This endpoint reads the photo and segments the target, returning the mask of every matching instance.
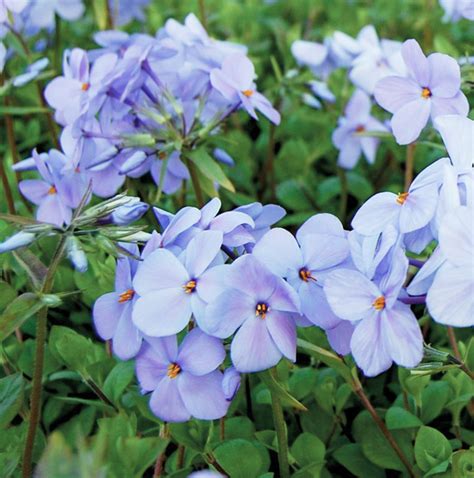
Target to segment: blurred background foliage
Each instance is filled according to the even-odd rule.
[[[289,211],[281,225],[296,227],[315,212],[333,212],[348,226],[356,208],[377,190],[403,190],[405,150],[385,139],[373,167],[361,160],[355,169],[344,174],[336,166],[337,151],[331,144],[331,133],[353,89],[341,69],[331,76],[328,84],[338,99],[317,111],[303,103],[301,96],[312,73],[303,70],[293,77],[287,73],[298,67],[290,52],[291,43],[298,39],[321,41],[336,29],[354,36],[366,24],[374,24],[380,37],[401,40],[416,38],[427,52],[438,51],[458,57],[473,55],[474,22],[442,23],[443,12],[436,0],[202,0],[151,0],[145,25],[136,21],[126,26],[126,31],[154,33],[170,16],[180,21],[191,11],[204,18],[211,36],[246,44],[258,74],[258,86],[282,113],[282,124],[275,128],[262,118],[257,124],[241,112],[214,141],[232,156],[236,167],[225,169],[238,192],[221,191],[225,209],[255,200],[278,203]],[[93,336],[90,308],[96,297],[112,289],[114,261],[104,248],[92,243],[88,251],[90,267],[84,275],[63,264],[55,278],[55,292],[74,292],[49,313],[51,328],[46,355],[42,425],[34,452],[41,478],[157,476],[156,462],[163,467],[162,476],[185,477],[193,470],[218,464],[233,477],[253,478],[277,476],[275,431],[272,424],[269,390],[256,374],[246,378],[224,424],[195,421],[164,427],[148,410],[147,398],[140,394],[133,375],[133,364],[119,362],[108,354],[105,345]],[[316,352],[301,348],[296,366],[283,361],[278,368],[285,389],[309,410],[299,412],[290,403],[285,409],[294,477],[374,478],[407,476],[404,467],[361,404],[349,382]],[[455,367],[419,376],[394,367],[377,378],[361,380],[366,393],[420,476],[466,478],[474,476],[473,425],[473,387],[471,379]],[[0,347],[3,370],[0,380],[0,477],[18,476],[28,416],[27,399],[32,371],[35,332],[33,316],[22,327],[23,341],[11,335]],[[0,97],[0,122],[12,121],[18,158],[28,158],[33,147],[46,152],[51,146],[44,115],[28,112],[16,115],[12,108],[38,105],[34,84]],[[76,23],[60,23],[61,50],[72,47],[93,48],[92,34],[103,22],[102,0],[88,0],[85,17]],[[17,257],[1,254],[0,313],[19,292],[26,288],[29,278]],[[428,342],[452,354],[444,329],[424,316],[420,321]],[[442,147],[423,144],[416,148],[415,169],[419,170],[445,154]],[[156,186],[148,179],[127,183],[129,193],[155,205]],[[470,369],[474,369],[474,347],[470,330],[458,332],[459,348]],[[49,39],[51,66],[40,78],[42,84],[60,73],[61,51],[55,51],[54,33]],[[185,197],[163,197],[159,206],[170,211],[194,201],[190,190]],[[300,336],[317,346],[328,347],[324,334],[315,328],[302,331]],[[3,123],[0,132],[0,156],[11,165],[12,152]],[[53,252],[54,240],[44,238],[36,248],[46,264]],[[21,52],[8,67],[20,71],[28,62]],[[16,192],[18,214],[31,214]],[[0,238],[6,237],[13,230],[0,221]],[[4,195],[0,196],[0,210],[6,210]],[[374,107],[375,114],[384,120],[387,116]],[[344,370],[354,367],[352,363],[341,363]],[[430,140],[440,143],[434,133]]]

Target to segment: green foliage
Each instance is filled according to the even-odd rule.
[[[81,238],[90,265],[86,273],[75,272],[66,261],[61,262],[54,277],[53,294],[38,294],[56,245],[55,237],[45,236],[30,248],[0,256],[0,477],[18,477],[28,427],[38,311],[48,305],[48,337],[44,355],[41,420],[32,455],[38,478],[136,478],[153,476],[156,461],[163,463],[163,477],[184,478],[197,469],[224,470],[231,478],[278,478],[278,445],[271,408],[271,392],[282,401],[289,448],[290,471],[294,478],[382,478],[408,475],[403,464],[355,392],[361,386],[416,473],[421,477],[474,478],[474,440],[472,412],[473,381],[455,365],[442,363],[438,369],[412,371],[397,366],[376,378],[359,378],[353,359],[332,353],[324,333],[316,327],[299,329],[297,364],[284,361],[278,366],[278,380],[268,373],[246,376],[225,420],[163,424],[149,410],[149,396],[140,392],[134,373],[134,362],[118,362],[94,333],[90,311],[97,297],[114,289],[115,247],[108,237]],[[309,107],[301,100],[313,75],[306,69],[298,70],[289,48],[297,38],[320,42],[336,29],[355,36],[364,25],[373,23],[381,37],[399,40],[415,37],[428,53],[436,51],[457,57],[473,55],[472,22],[444,23],[438,1],[259,0],[153,0],[143,22],[131,22],[123,31],[153,33],[171,16],[181,21],[189,11],[200,16],[199,3],[204,5],[210,36],[246,44],[256,68],[258,87],[282,113],[282,123],[273,129],[263,117],[257,122],[238,112],[220,132],[205,141],[196,135],[196,148],[183,159],[194,166],[205,196],[220,195],[224,210],[254,201],[279,203],[289,214],[278,224],[294,230],[316,212],[336,213],[347,228],[356,209],[376,191],[403,191],[405,152],[390,139],[381,137],[381,146],[373,166],[361,160],[352,171],[343,173],[336,165],[337,152],[330,137],[353,89],[341,69],[329,77],[329,87],[337,96],[335,104],[324,103],[320,111]],[[30,85],[14,89],[9,81],[30,63],[18,38],[8,33],[2,41],[17,54],[8,64],[0,83],[0,161],[5,167],[8,184],[15,186],[17,179],[11,168],[14,158],[6,137],[5,118],[11,119],[19,159],[29,158],[33,147],[42,152],[54,147],[48,131],[47,108],[39,104],[36,90],[59,73],[55,60],[67,47],[96,48],[90,32],[108,29],[107,0],[86,1],[86,11],[79,22],[60,22],[60,44],[55,52],[55,39],[46,31],[39,32],[32,41],[48,39],[51,68]],[[127,182],[128,192],[168,211],[197,202],[190,186],[173,196],[158,195],[155,185],[147,179]],[[416,172],[445,155],[444,147],[434,135],[427,134],[417,146],[415,157]],[[429,344],[445,353],[453,353],[444,327],[435,324],[420,310],[416,310]],[[470,330],[456,330],[461,357],[467,368],[474,371],[474,339]],[[23,224],[35,223],[17,188],[13,188],[14,204]],[[235,160],[235,167],[221,166],[211,154],[214,147],[222,148]],[[463,66],[463,86],[472,99],[473,69]],[[12,226],[0,219],[0,241],[12,234]],[[140,223],[149,231],[157,226],[150,215]],[[148,145],[153,139],[148,133],[134,140]],[[0,194],[0,213],[7,211],[5,194]],[[22,179],[36,178],[35,173],[23,172]],[[178,134],[172,147],[184,146]],[[382,121],[390,117],[380,111],[375,113]],[[32,49],[34,60],[41,55]]]

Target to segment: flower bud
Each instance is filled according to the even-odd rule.
[[[4,242],[0,243],[0,253],[11,251],[28,245],[35,241],[36,235],[32,233],[28,232],[21,231],[6,239]]]
[[[111,219],[114,224],[121,226],[125,226],[141,218],[145,214],[149,207],[146,203],[141,202],[138,197],[131,197],[129,202],[117,208],[111,215]]]
[[[87,271],[88,265],[87,257],[82,248],[80,242],[77,238],[73,236],[69,236],[66,241],[66,249],[68,258],[74,267],[77,271],[82,273]]]

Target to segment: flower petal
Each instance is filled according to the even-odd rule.
[[[241,372],[254,372],[264,370],[273,367],[280,361],[282,354],[271,337],[264,319],[257,317],[253,317],[246,320],[233,339],[231,346],[231,359],[236,369]]]
[[[154,392],[152,393],[150,401],[150,408],[155,415],[162,420],[168,422],[183,422],[188,420],[191,418],[191,414],[185,405],[178,387],[178,380],[165,376],[158,385]]]
[[[145,334],[154,337],[160,337],[172,335],[181,331],[188,323],[192,314],[190,298],[181,287],[177,288],[169,288],[151,292],[146,295],[139,298],[135,303],[132,315],[133,321],[137,328]]]
[[[431,109],[432,99],[427,99],[420,97],[419,99],[409,102],[396,111],[391,120],[391,124],[392,130],[397,142],[402,145],[409,144],[416,140],[427,123],[430,115]]]
[[[196,376],[200,376],[208,374],[218,368],[220,364],[224,361],[226,354],[221,340],[207,335],[197,328],[193,328],[186,336],[180,346],[179,352],[177,360],[183,371],[188,372]]]

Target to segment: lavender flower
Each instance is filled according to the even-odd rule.
[[[225,397],[222,386],[223,374],[217,369],[225,357],[225,350],[220,340],[208,336],[195,327],[184,339],[178,349],[176,336],[160,338],[147,339],[136,361],[136,371],[141,388],[145,392],[152,391],[150,402],[150,407],[154,414],[164,421],[171,422],[179,422],[186,421],[193,417],[206,420],[212,420],[225,416],[230,402]]]
[[[272,122],[275,124],[280,124],[280,114],[273,108],[268,100],[263,95],[256,91],[256,86],[254,82],[255,74],[253,65],[249,59],[243,54],[239,53],[235,53],[224,60],[220,69],[213,69],[210,74],[210,79],[213,87],[217,89],[226,99],[238,106],[242,106],[254,119],[258,119],[255,110],[258,110]]]
[[[24,10],[28,3],[28,0],[0,0],[0,24],[4,23],[9,21],[8,15],[8,11],[15,13],[19,13]]]
[[[443,19],[443,21],[448,22],[448,21],[455,22],[459,21],[461,18],[465,18],[469,20],[474,21],[474,3],[470,0],[439,0],[440,5],[441,5],[445,12]]]
[[[345,108],[345,116],[339,119],[339,126],[334,131],[332,137],[333,144],[340,150],[338,160],[338,164],[342,167],[348,169],[352,169],[356,164],[361,154],[363,154],[369,163],[373,164],[375,161],[376,154],[380,140],[376,137],[364,136],[359,136],[358,133],[363,133],[367,131],[379,131],[384,132],[388,130],[382,123],[370,115],[371,105],[370,98],[361,90],[356,90]]]
[[[400,248],[392,260],[391,269],[386,275],[376,282],[371,281],[358,271],[347,269],[340,269],[332,273],[326,280],[324,287],[328,302],[336,315],[342,319],[350,321],[355,325],[350,344],[351,351],[358,365],[367,376],[375,376],[388,369],[393,362],[405,367],[414,367],[420,362],[423,354],[423,338],[416,319],[409,306],[397,300],[408,270],[408,261]]]
[[[134,307],[132,318],[135,324],[143,333],[153,337],[161,337],[170,335],[180,332],[188,323],[193,313],[199,325],[203,316],[206,303],[206,298],[213,286],[212,281],[208,282],[209,273],[208,269],[218,255],[222,244],[222,233],[218,231],[203,231],[190,241],[184,253],[183,263],[167,249],[158,249],[148,256],[141,265],[133,281],[133,287],[140,297]]]
[[[122,360],[127,360],[135,356],[139,352],[143,339],[143,335],[136,327],[132,321],[132,311],[138,297],[133,285],[133,279],[136,273],[139,262],[132,257],[120,255],[117,261],[114,291],[103,295],[95,302],[93,309],[93,320],[98,335],[105,340],[111,340],[113,352]],[[131,254],[138,257],[139,253],[136,245],[121,244]]]
[[[427,305],[430,313],[437,322],[451,326],[466,327],[474,325],[474,232],[473,223],[474,211],[472,207],[460,206],[446,214],[441,224],[439,232],[439,245],[442,255],[446,258],[446,262],[439,267],[427,295]]]
[[[284,281],[272,273],[252,255],[245,255],[234,262],[225,272],[225,289],[211,301],[205,311],[205,316],[201,322],[202,329],[211,335],[222,338],[229,337],[238,329],[231,346],[231,359],[237,371],[244,372],[253,372],[267,369],[277,364],[283,356],[295,362],[296,357],[296,327],[292,314],[299,314],[299,300],[293,289]]]
[[[374,92],[376,101],[384,108],[393,114],[391,122],[392,129],[398,144],[408,144],[416,140],[429,120],[441,115],[456,114],[467,116],[469,106],[466,97],[460,90],[461,78],[459,65],[455,60],[447,55],[436,53],[431,54],[428,58],[424,55],[418,43],[414,40],[407,40],[402,47],[402,54],[409,73],[409,77],[390,76],[378,81]]]
[[[30,4],[27,12],[28,16],[27,20],[30,25],[39,28],[54,28],[55,24],[55,15],[57,15],[64,20],[69,21],[74,21],[80,19],[84,13],[85,7],[82,0],[50,0],[46,1],[38,0],[30,0]]]
[[[61,170],[64,165],[61,155],[55,156],[50,156],[46,153],[40,154],[33,150],[33,158],[37,168],[42,177],[42,180],[24,180],[20,182],[19,189],[24,196],[35,205],[39,206],[36,212],[36,217],[38,221],[50,223],[59,227],[69,224],[72,216],[72,209],[77,206],[81,198],[74,198],[71,190],[68,186],[68,181],[64,180]]]

